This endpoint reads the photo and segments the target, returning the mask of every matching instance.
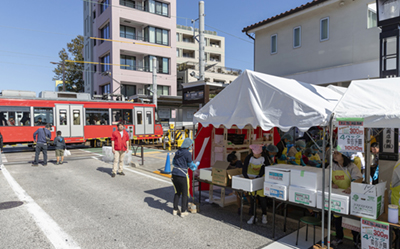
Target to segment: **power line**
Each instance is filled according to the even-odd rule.
[[[205,26],[206,26],[213,29],[218,31],[229,35],[236,38],[251,44],[253,44],[253,42],[247,40],[237,36],[221,30],[214,27],[210,26],[206,24]]]

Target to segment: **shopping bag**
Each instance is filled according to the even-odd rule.
[[[126,150],[123,161],[124,166],[131,166],[132,158],[132,150],[128,150],[127,152]]]
[[[112,151],[112,147],[110,146],[103,146],[102,149],[103,161],[106,162],[113,162],[114,160],[114,155]]]
[[[65,149],[64,152],[64,157],[70,156],[71,154],[71,152],[69,150]]]

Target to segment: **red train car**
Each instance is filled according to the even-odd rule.
[[[122,122],[130,136],[131,140],[156,139],[161,138],[163,134],[163,130],[161,125],[155,122],[156,111],[154,104],[145,104],[121,101],[105,100],[91,100],[89,94],[83,93],[74,93],[42,92],[37,99],[35,92],[11,91],[3,91],[0,97],[0,131],[3,136],[4,144],[13,145],[20,144],[29,145],[33,145],[33,134],[39,127],[43,127],[47,124],[52,124],[52,140],[55,136],[56,131],[61,131],[67,143],[84,143],[88,141],[105,141],[110,139],[112,133],[116,128],[117,122]]]

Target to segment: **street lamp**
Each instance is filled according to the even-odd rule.
[[[399,52],[400,30],[400,0],[376,0],[378,26],[381,27],[380,42],[380,78],[395,77],[400,77],[400,59]]]
[[[63,81],[62,79],[63,83],[63,92],[67,91],[66,90],[65,79],[65,63],[64,59],[61,63],[55,62],[49,62],[52,64],[57,65],[61,65],[62,67]]]

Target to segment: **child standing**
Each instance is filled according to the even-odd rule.
[[[62,136],[61,137],[62,133],[61,131],[57,131],[57,137],[54,139],[53,144],[55,147],[55,152],[57,160],[57,165],[62,164],[63,164],[64,156],[64,151],[66,148],[65,140]],[[61,157],[61,161],[60,159]]]

